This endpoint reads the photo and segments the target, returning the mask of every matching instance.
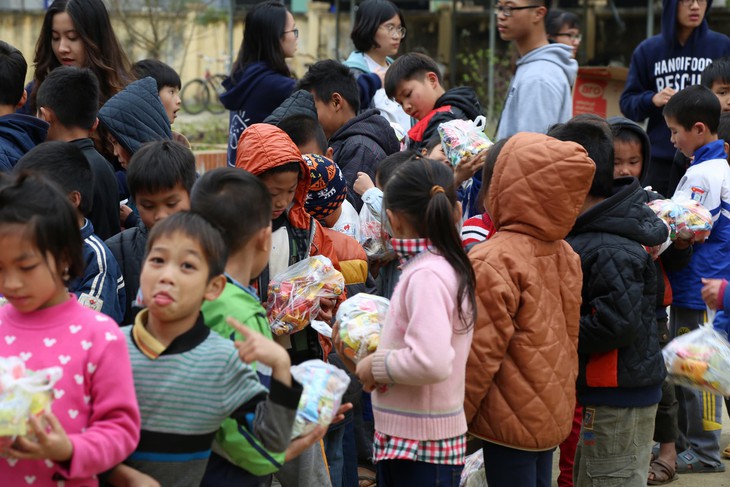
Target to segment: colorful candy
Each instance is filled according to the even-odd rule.
[[[696,242],[702,242],[707,239],[712,229],[712,217],[709,211],[698,202],[687,198],[676,198],[672,199],[660,199],[649,202],[648,205],[656,214],[660,218],[669,226],[670,232],[669,236],[671,240],[679,239],[690,239]]]
[[[681,335],[670,342],[663,350],[663,354],[670,382],[691,388],[706,391],[725,396],[730,396],[730,344],[724,336],[707,324],[686,334]]]
[[[475,122],[468,120],[456,119],[439,125],[438,130],[445,155],[453,167],[456,167],[464,158],[474,156],[491,147],[492,143],[485,134],[479,119]]]
[[[311,432],[318,425],[328,426],[332,421],[340,407],[343,396],[350,382],[350,378],[343,370],[319,360],[309,360],[291,368],[292,377],[303,386],[303,391],[300,399],[292,432],[292,439]]]
[[[382,328],[389,305],[389,299],[364,293],[359,293],[341,304],[336,316],[339,327],[340,338],[345,346],[344,352],[347,357],[357,363],[363,358],[376,350],[378,345]]]

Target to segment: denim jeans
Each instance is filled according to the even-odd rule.
[[[435,464],[405,460],[383,460],[376,464],[378,487],[401,487],[406,486],[431,487],[459,487],[461,473],[464,465],[451,465]]]
[[[483,448],[487,484],[491,487],[550,487],[552,483],[552,464],[553,450],[541,451],[526,451],[511,448],[484,441]]]
[[[581,433],[576,454],[574,469],[574,487],[643,487],[647,486],[648,470],[653,442],[654,422],[657,409],[656,405],[640,408],[618,408],[606,406],[585,405]]]

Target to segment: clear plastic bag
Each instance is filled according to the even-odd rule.
[[[303,386],[303,391],[300,399],[292,432],[292,439],[311,432],[318,425],[328,426],[332,421],[340,407],[343,396],[350,382],[347,373],[333,365],[327,364],[320,360],[309,360],[291,368],[292,377]]]
[[[381,331],[390,302],[385,298],[364,293],[359,293],[341,304],[337,312],[336,318],[339,325],[339,332],[341,341],[345,345],[344,352],[347,357],[357,363],[363,358],[376,350],[379,343]]]
[[[320,298],[335,298],[342,294],[345,284],[343,275],[334,268],[330,260],[326,257],[319,255],[300,261],[274,277],[269,284],[267,306],[267,312],[272,332],[276,335],[284,335],[294,333],[303,329],[317,316],[320,310]]]
[[[481,448],[467,457],[460,478],[460,487],[487,487],[486,477],[484,467],[484,462],[483,451]]]
[[[12,443],[16,437],[28,435],[28,419],[32,414],[37,416],[45,411],[49,411],[52,400],[51,392],[53,386],[62,376],[62,369],[58,367],[53,367],[37,371],[27,369],[23,360],[18,357],[0,357],[0,445],[4,446]]]
[[[716,330],[710,324],[706,324],[686,334],[681,335],[669,342],[662,352],[667,369],[669,381],[682,386],[725,396],[730,396],[730,344],[725,336]]]
[[[685,239],[690,239],[696,242],[702,242],[707,239],[712,229],[712,217],[709,211],[698,202],[687,198],[678,197],[671,199],[659,199],[649,202],[648,205],[655,213],[660,218],[669,226],[670,230],[669,236],[672,241],[678,238]]]
[[[492,143],[483,131],[486,123],[486,118],[479,116],[475,121],[458,119],[439,124],[438,131],[441,138],[444,153],[454,168],[466,157],[474,156],[491,147]]]
[[[394,258],[395,254],[388,240],[387,235],[383,228],[382,221],[375,216],[373,214],[365,204],[360,213],[360,232],[361,238],[360,242],[367,256],[370,261],[379,262],[381,261],[386,262]]]

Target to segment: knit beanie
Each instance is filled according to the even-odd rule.
[[[319,221],[326,218],[339,208],[347,196],[347,184],[339,167],[331,160],[323,156],[314,154],[304,154],[304,159],[310,169],[311,183],[305,203],[305,208],[310,215]]]

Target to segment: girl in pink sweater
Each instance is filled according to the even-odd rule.
[[[391,242],[402,262],[402,274],[393,294],[377,351],[358,363],[356,371],[366,390],[373,390],[373,408],[375,423],[374,461],[377,465],[377,486],[429,485],[458,486],[465,459],[467,426],[464,413],[465,366],[470,348],[475,309],[475,276],[456,227],[462,216],[454,187],[452,171],[441,163],[426,158],[405,162],[390,178],[384,190],[384,205],[393,238]]]
[[[13,444],[0,448],[0,484],[16,486],[98,486],[97,475],[120,463],[133,451],[139,439],[140,421],[126,341],[113,320],[81,305],[68,293],[65,283],[83,271],[82,244],[76,212],[64,194],[50,183],[38,176],[22,175],[0,177],[0,291],[8,303],[0,308],[0,357],[21,357],[29,370],[38,370],[54,366],[62,367],[63,376],[53,387],[52,412],[29,418],[30,434],[16,439]]]

